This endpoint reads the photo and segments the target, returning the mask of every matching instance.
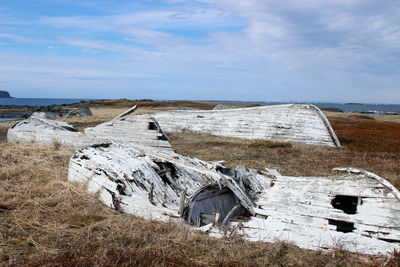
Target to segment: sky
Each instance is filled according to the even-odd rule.
[[[126,1],[108,0],[88,1],[66,0],[0,0],[0,90],[8,90],[14,97],[67,98],[112,98],[171,100],[175,99],[210,100],[308,102],[314,101],[331,102],[392,103],[400,104],[400,0],[200,0],[196,1],[176,0],[153,1],[149,0]]]

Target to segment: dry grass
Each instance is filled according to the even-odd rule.
[[[8,121],[6,122],[0,122],[0,142],[6,142],[7,140],[7,135],[8,129],[16,122],[14,121]]]
[[[123,99],[119,100],[100,100],[85,102],[80,102],[83,104],[87,104],[92,107],[124,107],[126,108],[131,107],[137,104],[141,107],[154,109],[165,108],[163,109],[173,108],[175,109],[182,106],[200,109],[212,109],[217,105],[212,103],[200,102],[195,102],[182,100],[178,101],[163,101],[161,102],[140,100],[138,101]]]
[[[68,182],[67,177],[68,162],[72,152],[59,147],[57,143],[50,147],[29,144],[12,144],[0,143],[0,265],[65,266],[107,266],[125,265],[233,266],[263,265],[280,266],[284,265],[307,266],[371,266],[384,265],[387,259],[383,257],[368,257],[339,250],[325,253],[305,250],[281,241],[273,244],[247,242],[237,235],[220,239],[214,239],[202,233],[188,231],[181,223],[163,223],[148,221],[129,215],[119,213],[103,206],[96,197],[87,193],[83,185]],[[297,145],[272,148],[262,142],[252,145],[253,141],[185,133],[169,135],[175,150],[179,153],[207,160],[226,160],[228,166],[245,165],[259,169],[266,167],[274,168],[286,175],[329,175],[331,168],[338,166],[352,166],[365,168],[386,178],[400,188],[400,151],[388,149],[398,144],[397,124],[389,124],[379,119],[337,117],[329,118],[340,139],[353,141],[340,148],[331,148]],[[70,118],[71,122],[87,126],[111,119],[127,108],[115,106],[104,108],[95,107],[91,109],[95,116],[91,118]],[[398,252],[386,263],[390,266],[398,266],[400,256]],[[13,123],[0,123],[0,131],[8,126]],[[391,129],[397,129],[391,136],[386,135]],[[365,145],[373,140],[374,145]],[[380,143],[388,143],[382,148]],[[374,128],[372,132],[366,130]]]
[[[290,148],[293,146],[292,143],[286,142],[278,142],[267,140],[258,140],[251,142],[249,145],[249,147],[255,147],[272,148],[270,149],[279,148]]]
[[[353,116],[358,117],[367,117],[375,119],[373,120],[390,122],[400,123],[400,115],[392,115],[372,114],[366,114],[352,113],[332,112],[328,111],[324,111],[324,113],[326,116],[332,118],[330,117],[348,118]]]
[[[330,117],[330,121],[342,144],[352,150],[372,152],[385,152],[400,153],[400,123],[384,121],[377,121],[369,119],[354,117],[345,118],[335,117]]]

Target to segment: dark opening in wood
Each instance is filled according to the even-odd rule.
[[[174,165],[172,163],[168,162],[153,162],[156,163],[158,165],[159,169],[160,170],[156,170],[157,174],[159,175],[163,182],[169,185],[175,186],[175,185],[174,181],[179,178],[178,177],[176,173],[176,169]]]
[[[163,134],[159,136],[157,136],[157,140],[168,141],[168,138]]]
[[[236,218],[239,216],[245,218],[250,217],[250,213],[244,208],[234,193],[229,188],[215,184],[210,184],[201,188],[190,198],[189,202],[183,210],[182,216],[192,225],[201,226],[212,223],[228,224],[232,218]]]
[[[157,126],[155,122],[149,122],[148,125],[148,129],[151,130],[158,130]]]
[[[217,166],[216,169],[216,171],[228,176],[234,177],[235,175],[235,170],[234,170],[230,168],[226,168],[221,166]]]
[[[347,214],[356,214],[357,210],[358,201],[358,197],[354,196],[341,195],[337,195],[331,200],[331,204],[334,208],[339,209],[346,213]]]
[[[336,230],[336,231],[346,233],[351,232],[355,229],[354,227],[354,223],[343,221],[338,220],[330,219],[328,220],[330,225],[335,225],[337,227]]]

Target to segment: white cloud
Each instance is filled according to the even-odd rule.
[[[14,40],[12,41],[23,42],[31,42],[32,40],[32,39],[17,35],[13,34],[4,33],[0,33],[0,38],[4,38]]]

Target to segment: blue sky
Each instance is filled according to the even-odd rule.
[[[149,0],[129,1],[106,0],[101,1],[48,0],[0,0],[0,89],[10,91],[15,97],[82,98],[110,98],[197,99],[265,101],[317,101],[383,103],[400,103],[400,2],[396,0],[279,0],[203,0],[195,1],[175,0],[153,1]]]

